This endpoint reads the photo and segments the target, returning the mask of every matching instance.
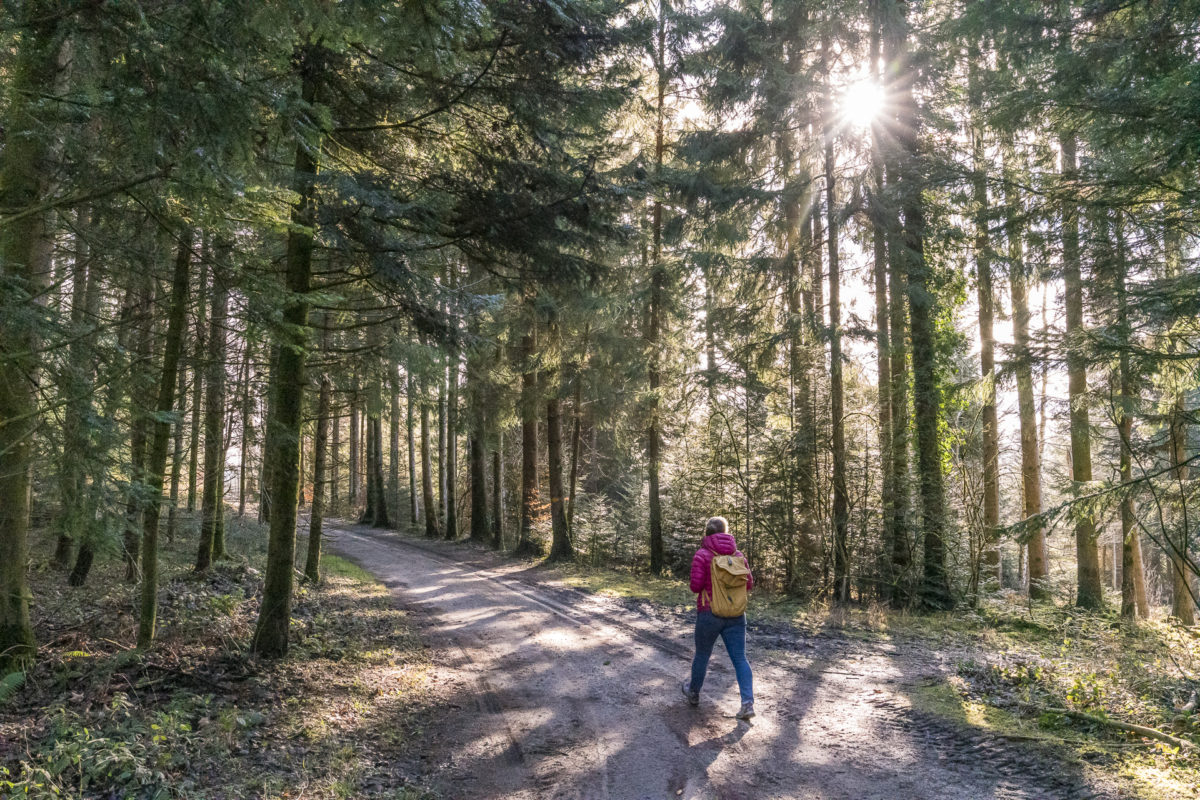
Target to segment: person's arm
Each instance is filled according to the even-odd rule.
[[[694,554],[690,575],[690,590],[694,593],[698,594],[706,588],[707,584],[708,572],[705,566],[701,549]]]
[[[747,576],[747,591],[749,592],[753,590],[754,586],[754,579],[751,571]],[[748,570],[750,569],[749,565],[748,560],[743,553],[742,557],[745,564]]]

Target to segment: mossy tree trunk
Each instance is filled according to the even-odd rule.
[[[0,227],[0,398],[0,670],[24,666],[35,658],[36,643],[29,616],[30,595],[26,577],[32,472],[39,407],[37,379],[40,336],[32,314],[20,312],[32,298],[40,296],[43,281],[50,271],[46,214],[33,212]],[[35,112],[45,97],[53,97],[63,36],[54,2],[27,2],[27,23],[8,65],[7,81],[9,95],[4,115],[5,151],[0,164],[0,209],[33,210],[43,202],[51,185],[46,160],[51,143],[40,132],[42,125]]]
[[[267,561],[261,609],[250,650],[263,657],[282,657],[288,650],[292,600],[298,491],[300,486],[299,459],[306,356],[309,332],[309,303],[316,210],[314,179],[318,170],[319,132],[313,131],[310,136],[317,141],[300,141],[297,145],[294,165],[294,189],[299,199],[290,216],[292,225],[287,237],[285,283],[289,296],[279,333],[279,357],[271,376],[272,412],[267,421],[270,449],[265,455],[273,464],[269,472],[274,506],[271,514]],[[301,96],[306,105],[314,104],[324,68],[323,50],[318,44],[301,47],[298,61],[302,79]]]

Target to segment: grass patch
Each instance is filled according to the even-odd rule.
[[[34,540],[34,621],[41,647],[37,664],[0,711],[0,793],[1,797],[234,798],[343,797],[431,798],[420,777],[421,724],[430,703],[430,664],[426,651],[405,613],[394,607],[387,589],[354,564],[330,555],[323,559],[325,577],[320,586],[298,585],[294,601],[291,654],[275,663],[250,658],[247,647],[259,609],[266,535],[254,522],[231,520],[227,532],[230,555],[201,576],[191,572],[196,520],[187,516],[180,535],[162,551],[159,637],[148,652],[133,651],[137,587],[124,582],[118,556],[100,558],[86,588],[70,589],[63,574],[44,566],[53,544],[49,536]]]
[[[341,578],[346,578],[359,583],[380,585],[371,574],[350,560],[331,554],[322,554],[321,561],[323,577],[328,578],[334,577]]]
[[[687,583],[678,580],[620,570],[567,565],[555,565],[563,584],[591,593],[626,599],[643,600],[654,604],[666,606],[686,606],[694,603],[695,597],[688,589]]]

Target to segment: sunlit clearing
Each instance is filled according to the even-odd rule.
[[[883,92],[881,87],[873,81],[866,79],[850,84],[843,93],[841,108],[841,116],[848,125],[855,128],[863,129],[868,128],[880,112],[883,102]]]

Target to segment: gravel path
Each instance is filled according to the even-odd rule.
[[[425,639],[437,650],[438,691],[446,712],[423,733],[424,770],[445,797],[588,800],[806,798],[1078,798],[1111,796],[1101,787],[1089,786],[1079,768],[1042,749],[955,726],[912,707],[905,692],[940,677],[946,666],[918,651],[853,641],[832,633],[804,636],[785,628],[750,627],[748,650],[754,667],[758,717],[748,724],[730,717],[738,704],[736,682],[721,645],[716,649],[700,708],[689,708],[678,691],[691,657],[690,619],[640,603],[624,603],[538,582],[538,571],[480,550],[346,524],[326,524],[330,547],[373,573],[395,591],[398,603],[418,615]]]

